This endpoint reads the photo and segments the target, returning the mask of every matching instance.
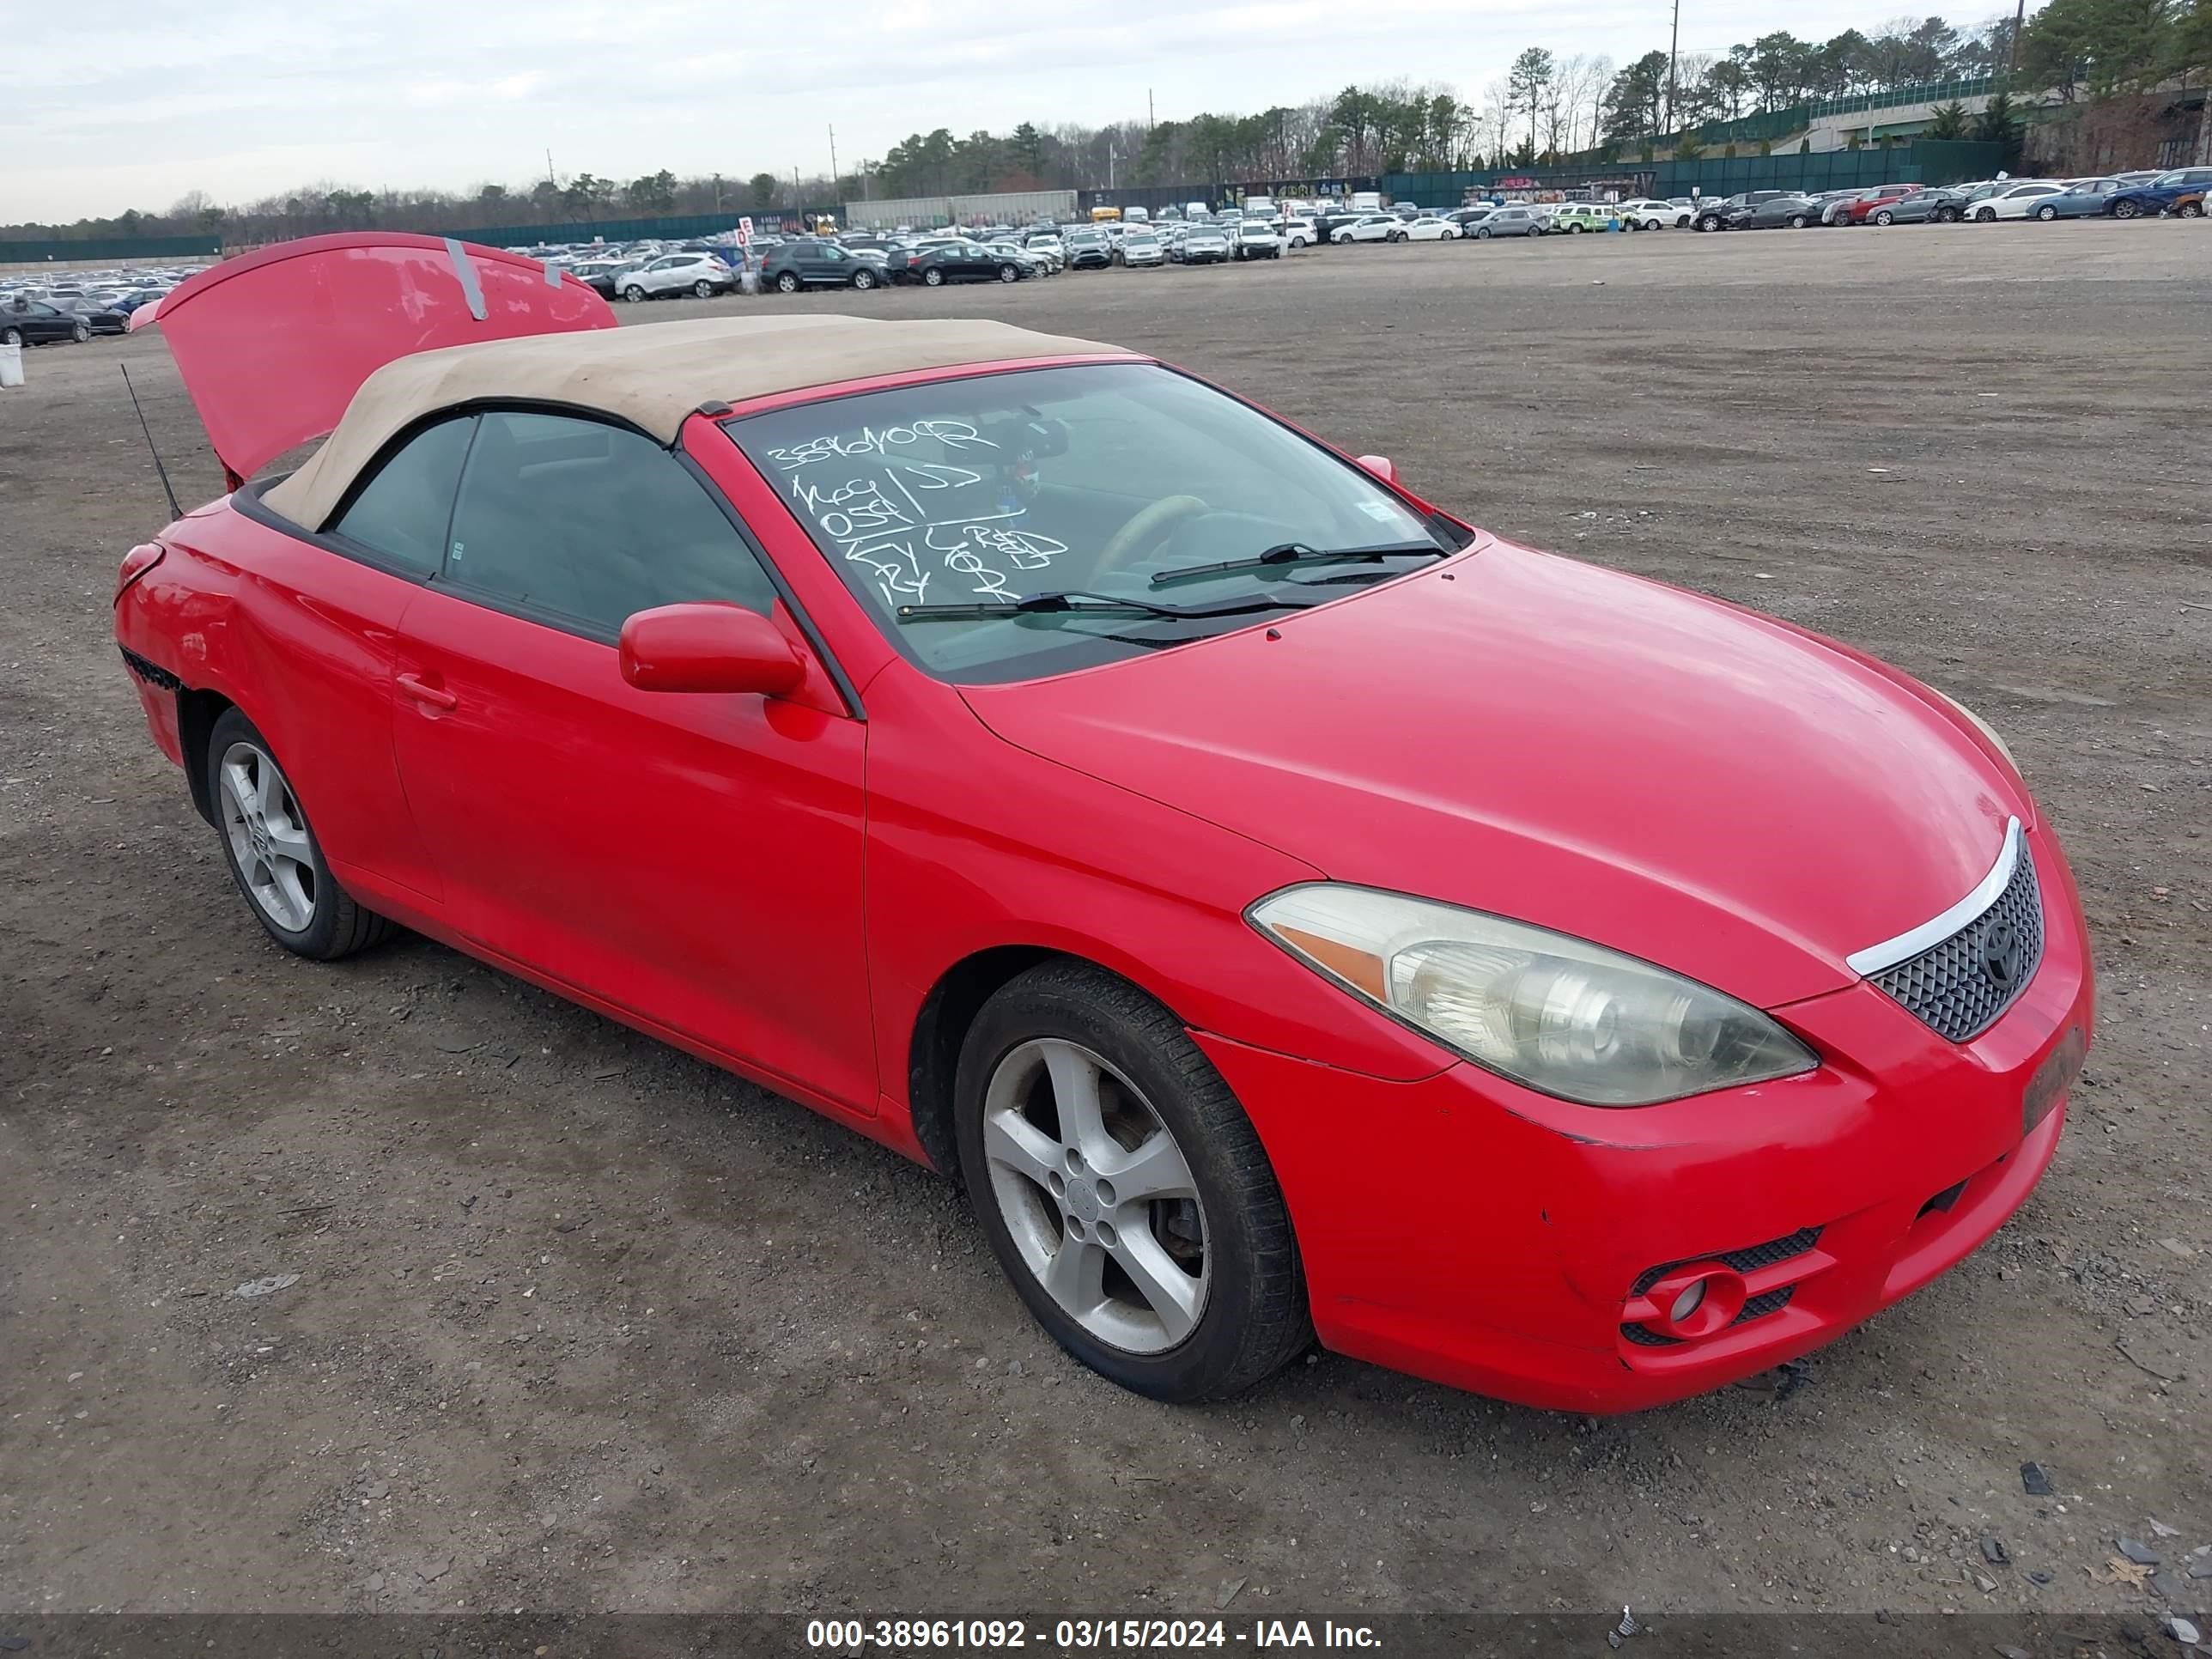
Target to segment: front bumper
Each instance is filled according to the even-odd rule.
[[[2039,1067],[2068,1079],[2091,1035],[2094,997],[2077,898],[2057,845],[2042,831],[2031,836],[2045,884],[2046,955],[2027,991],[1992,1028],[1966,1045],[1948,1044],[1869,982],[1775,1011],[1825,1061],[1807,1076],[1633,1110],[1606,1111],[1543,1097],[1465,1063],[1416,1083],[1388,1083],[1194,1032],[1253,1118],[1276,1170],[1297,1233],[1317,1334],[1329,1348],[1448,1384],[1532,1406],[1601,1413],[1646,1408],[1729,1383],[1822,1346],[1935,1278],[1975,1249],[2022,1203],[2051,1160],[2064,1121],[2063,1085],[2027,1125],[2023,1103]],[[1656,1341],[1665,1313],[1639,1292],[1689,1263],[1723,1263],[1736,1276],[1745,1314],[1706,1336]]]

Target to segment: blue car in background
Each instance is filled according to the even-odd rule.
[[[2106,215],[2112,198],[2130,188],[2125,181],[2114,178],[2073,181],[2063,193],[2048,198],[2036,205],[2033,216],[2044,221]]]
[[[2111,195],[2104,211],[2115,217],[2128,218],[2168,212],[2182,197],[2200,193],[2212,186],[2212,167],[2191,167],[2168,171],[2147,184],[2130,185]]]

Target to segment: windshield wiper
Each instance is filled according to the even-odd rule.
[[[1301,543],[1281,543],[1250,557],[1179,567],[1152,574],[1149,585],[1156,586],[1199,576],[1248,570],[1330,562],[1377,562],[1389,556],[1443,556],[1445,550],[1431,542],[1392,544],[1363,548],[1319,550]]]
[[[894,613],[897,621],[967,620],[1038,614],[1153,616],[1178,619],[1204,619],[1231,617],[1275,610],[1309,608],[1320,601],[1298,601],[1261,596],[1224,605],[1196,607],[1166,605],[1133,598],[1078,591],[1040,592],[1006,603],[954,603],[897,606]]]

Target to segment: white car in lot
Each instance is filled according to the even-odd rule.
[[[1413,241],[1436,241],[1461,239],[1461,226],[1453,220],[1439,216],[1420,216],[1407,223],[1405,228],[1407,239]]]
[[[1967,210],[1965,216],[1972,222],[1985,222],[2008,219],[2023,219],[2031,216],[2044,198],[2063,193],[2065,186],[2047,181],[2033,180],[2013,183],[1982,198]]]
[[[1294,217],[1286,221],[1282,228],[1283,240],[1288,247],[1294,250],[1311,246],[1319,240],[1318,229],[1310,219]]]
[[[1139,226],[1123,239],[1121,252],[1121,263],[1127,267],[1164,266],[1167,260],[1166,247],[1162,237]]]
[[[620,292],[626,300],[635,301],[689,292],[702,298],[732,290],[737,281],[731,269],[712,254],[702,252],[680,252],[652,258],[622,276]]]
[[[1234,255],[1238,260],[1276,259],[1281,252],[1281,240],[1272,220],[1245,219],[1237,228],[1234,240]]]
[[[1331,240],[1337,244],[1403,240],[1407,234],[1404,222],[1394,214],[1376,212],[1365,214],[1350,224],[1340,227],[1334,232]]]
[[[1686,228],[1690,225],[1693,210],[1692,207],[1658,198],[1636,198],[1620,204],[1617,210],[1625,224],[1638,229]]]

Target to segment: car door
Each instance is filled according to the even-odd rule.
[[[719,499],[675,458],[633,429],[564,415],[501,410],[482,413],[459,488],[441,568],[407,614],[394,721],[400,775],[441,862],[453,925],[470,938],[527,969],[864,1112],[873,1112],[877,1087],[861,931],[864,725],[793,699],[639,691],[618,671],[617,635],[629,614],[676,601],[726,600],[771,615],[797,637],[768,571]]]

